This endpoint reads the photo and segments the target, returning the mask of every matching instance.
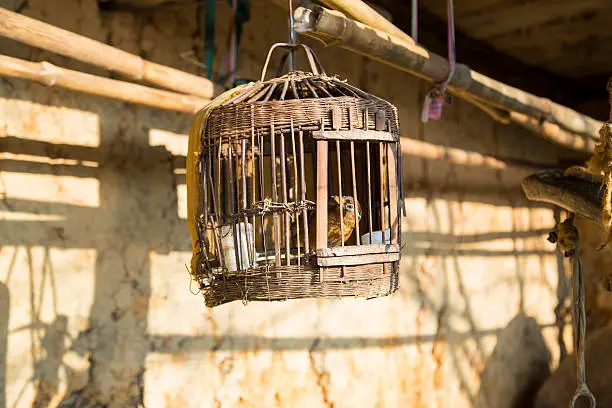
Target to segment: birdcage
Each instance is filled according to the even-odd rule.
[[[200,148],[197,169],[199,184],[196,224],[197,240],[192,275],[199,283],[208,307],[236,300],[261,301],[327,297],[378,297],[393,293],[398,287],[398,270],[400,255],[400,204],[401,164],[399,155],[399,127],[396,108],[388,102],[365,92],[335,77],[327,76],[310,48],[301,44],[276,44],[270,49],[260,80],[242,87],[211,108],[196,134]],[[293,71],[280,77],[287,54],[283,57],[277,78],[264,80],[273,50],[280,49],[292,51],[303,49],[312,72]]]

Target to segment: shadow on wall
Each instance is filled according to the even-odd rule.
[[[100,142],[98,148],[25,139],[14,135],[0,138],[0,151],[10,154],[0,159],[1,172],[34,175],[67,176],[74,179],[91,178],[99,183],[99,203],[98,207],[21,198],[9,190],[0,202],[0,208],[8,213],[51,216],[51,220],[0,218],[0,247],[15,247],[5,283],[0,282],[0,387],[5,388],[8,311],[8,289],[16,257],[25,254],[30,266],[30,279],[30,324],[10,331],[30,330],[37,347],[32,348],[32,360],[35,383],[35,406],[45,406],[59,387],[58,373],[64,356],[68,351],[90,360],[85,383],[77,378],[84,373],[68,373],[68,389],[64,404],[71,405],[90,403],[134,406],[143,400],[143,376],[148,352],[174,352],[167,345],[180,343],[185,352],[259,349],[282,350],[309,350],[336,349],[396,347],[405,343],[449,341],[453,353],[469,353],[463,347],[466,339],[498,334],[499,330],[478,330],[472,318],[468,295],[464,293],[465,316],[470,326],[469,332],[457,333],[445,324],[442,333],[394,338],[334,338],[323,340],[312,338],[271,338],[256,336],[226,336],[221,344],[216,336],[150,336],[147,331],[147,319],[151,294],[151,276],[149,256],[150,252],[190,251],[190,243],[185,221],[178,216],[177,186],[184,183],[184,156],[173,155],[163,147],[149,145],[149,127],[154,119],[155,126],[171,132],[185,133],[187,121],[178,114],[133,107],[92,98],[90,111],[98,115]],[[63,279],[57,275],[50,252],[54,248],[95,250],[94,292],[88,323],[75,339],[66,343],[68,319],[55,307],[51,323],[43,323],[40,316],[45,279],[52,283],[50,298],[58,299],[57,287]],[[440,283],[448,286],[449,268],[461,280],[458,257],[480,257],[550,255],[550,252],[530,250],[497,251],[493,250],[460,250],[454,247],[457,243],[480,242],[496,238],[523,238],[545,234],[544,230],[499,232],[458,237],[452,228],[450,234],[442,234],[439,217],[431,233],[410,232],[404,238],[419,245],[407,250],[407,256],[430,256],[451,257],[453,269],[443,260],[445,278]],[[34,271],[32,250],[42,246],[44,254],[41,288],[34,288]],[[509,200],[491,195],[477,195],[474,200],[507,206]],[[446,322],[445,307],[426,300],[424,304]],[[187,277],[184,271],[171,271],[183,280],[187,288]],[[18,405],[19,401],[3,401],[4,391],[0,395],[0,408],[9,403]],[[73,109],[84,109],[77,104],[62,104]],[[408,270],[401,279],[415,279]],[[478,345],[478,355],[484,360],[484,351]],[[31,100],[31,94],[13,96]],[[429,193],[412,191],[412,196]],[[48,104],[46,99],[33,102]],[[444,301],[448,301],[447,286]]]
[[[497,339],[497,343],[486,364],[481,376],[481,382],[479,391],[475,399],[474,408],[523,408],[532,406],[533,400],[538,390],[550,374],[551,354],[546,345],[540,328],[535,320],[521,313],[511,320],[507,327],[502,330]]]

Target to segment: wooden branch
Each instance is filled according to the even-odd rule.
[[[77,91],[157,108],[190,113],[195,113],[210,101],[195,96],[180,94],[168,91],[160,90],[144,86],[61,68],[46,62],[35,63],[6,56],[0,55],[0,76],[5,76],[32,80],[48,86],[57,86]]]
[[[32,46],[40,48],[115,72],[126,76],[131,79],[143,81],[180,92],[210,99],[216,94],[220,93],[221,88],[205,78],[145,60],[138,56],[108,45],[5,9],[0,7],[0,35]]]
[[[525,178],[521,184],[524,194],[529,200],[543,202],[555,205],[566,210],[577,214],[603,226],[602,213],[602,204],[604,200],[603,176],[584,173],[575,173],[567,174],[562,170],[557,169],[537,172]]]
[[[442,81],[448,72],[448,60],[429,52],[412,41],[407,41],[350,19],[338,12],[315,6],[311,9],[300,7],[294,11],[297,31],[320,40],[327,44],[331,42],[357,53],[377,60],[430,81]],[[526,115],[539,121],[549,121],[573,133],[597,140],[599,129],[602,123],[551,101],[508,86],[469,69],[469,67],[458,64],[448,90],[461,97],[468,97],[496,108]],[[538,134],[542,132],[551,140],[555,140],[555,134],[547,134],[547,127],[539,127]],[[559,144],[572,148],[562,141],[558,141]]]

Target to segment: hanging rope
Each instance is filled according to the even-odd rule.
[[[447,77],[441,82],[437,84],[426,94],[421,119],[423,123],[427,123],[429,119],[440,120],[443,107],[445,103],[450,103],[450,96],[447,95],[446,88],[453,76],[455,69],[455,34],[454,13],[453,0],[447,0],[447,37],[448,49],[449,71]]]
[[[207,79],[213,79],[213,68],[215,49],[215,26],[216,4],[216,0],[203,0],[202,10],[205,15],[204,18],[204,33],[205,37],[204,44],[204,61],[206,72]]]
[[[577,386],[571,401],[570,407],[574,408],[578,400],[582,397],[587,398],[589,402],[589,407],[596,408],[596,399],[588,387],[586,380],[585,358],[584,353],[586,333],[586,321],[584,283],[579,252],[580,248],[580,244],[579,233],[574,224],[575,214],[571,212],[567,219],[558,225],[556,232],[552,232],[549,237],[549,241],[557,244],[566,257],[570,257],[572,269],[573,325],[573,330],[574,346],[576,357],[576,368]]]
[[[236,78],[239,48],[242,32],[243,24],[250,19],[250,0],[227,0],[233,9],[229,26],[230,30],[226,45],[227,52],[224,57],[221,71],[223,75],[216,75],[216,79],[212,78],[215,76],[213,69],[215,52],[215,30],[216,0],[203,0],[203,4],[202,9],[205,15],[203,19],[204,23],[204,33],[205,37],[204,46],[204,64],[207,78],[213,80],[217,83],[224,85],[229,79],[229,88],[234,87],[251,81]]]

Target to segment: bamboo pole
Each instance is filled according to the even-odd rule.
[[[412,41],[406,41],[382,31],[347,18],[342,13],[313,6],[311,9],[300,7],[295,10],[296,31],[318,39],[328,45],[332,43],[362,55],[369,57],[430,81],[442,81],[448,73],[448,61],[442,57],[429,52]],[[501,83],[476,72],[464,65],[458,64],[448,89],[458,96],[474,101],[481,102],[496,108],[526,115],[539,121],[547,121],[578,135],[583,135],[594,140],[598,139],[598,132],[602,123],[568,108]],[[555,133],[549,134],[546,127],[539,127],[537,132],[565,146],[573,148],[562,141],[557,141]]]
[[[0,76],[6,76],[32,80],[48,86],[58,86],[73,90],[163,109],[191,113],[196,112],[209,101],[190,96],[146,87],[139,85],[60,68],[46,62],[34,63],[0,55]],[[516,164],[487,155],[455,148],[449,148],[405,137],[400,139],[402,153],[416,157],[431,160],[444,160],[457,165],[483,167],[497,169],[505,169],[513,167],[529,171],[546,167],[537,165],[527,166],[520,164]],[[540,126],[537,121],[521,115],[520,120],[524,120],[526,127]],[[576,135],[568,134],[568,138]]]
[[[331,9],[338,10],[354,20],[358,21],[370,26],[389,33],[399,38],[409,41],[413,41],[413,39],[374,9],[362,1],[348,0],[323,0],[321,1]]]
[[[222,90],[222,88],[205,78],[145,60],[138,56],[108,45],[0,7],[0,35],[34,47],[40,48],[118,73],[132,79],[146,82],[179,92],[211,99]]]
[[[0,55],[0,76],[4,76],[32,80],[47,86],[56,86],[100,96],[162,109],[191,113],[195,113],[210,101],[194,96],[181,94],[152,88],[140,85],[61,68],[46,62],[35,63],[11,57]]]

